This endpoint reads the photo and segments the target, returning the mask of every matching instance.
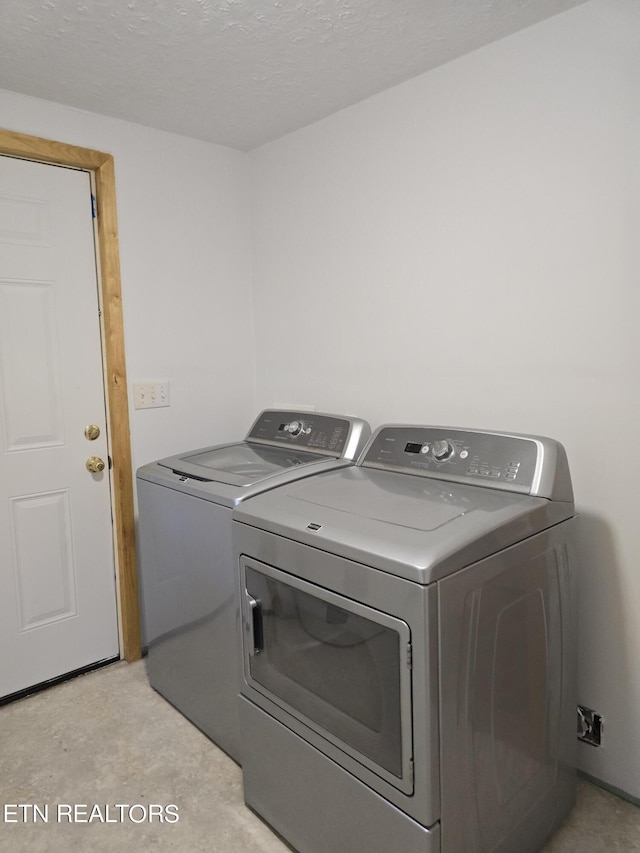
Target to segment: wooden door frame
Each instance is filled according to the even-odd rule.
[[[134,508],[128,398],[124,344],[114,162],[112,155],[98,151],[0,129],[0,154],[88,170],[94,174],[97,218],[100,292],[105,370],[105,390],[108,406],[110,449],[112,464],[112,500],[119,622],[122,642],[121,654],[128,662],[141,658],[141,639],[136,558]]]

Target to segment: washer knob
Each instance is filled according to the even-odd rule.
[[[443,462],[447,461],[453,457],[455,453],[455,446],[449,441],[445,439],[434,441],[432,445],[432,453],[433,459],[437,462]]]
[[[303,430],[305,426],[303,422],[295,420],[289,423],[287,427],[288,432],[293,436],[299,435]]]

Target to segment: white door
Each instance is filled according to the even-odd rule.
[[[91,455],[108,462],[95,248],[91,207],[90,173],[0,156],[0,698],[119,654],[109,472],[90,473],[84,464]],[[85,428],[94,423],[101,432],[95,441],[85,437]]]

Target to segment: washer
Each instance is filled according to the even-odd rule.
[[[427,426],[386,425],[376,431],[357,465],[279,488],[235,508],[233,530],[242,608],[243,658],[240,708],[245,801],[301,853],[472,853],[534,853],[574,805],[575,792],[576,696],[576,636],[574,558],[576,520],[567,457],[561,445],[547,438]]]
[[[147,671],[151,685],[239,763],[240,751],[237,704],[240,657],[237,622],[239,607],[231,538],[232,508],[248,498],[282,484],[352,464],[372,432],[367,423],[357,418],[282,410],[265,410],[260,414],[244,440],[188,452],[143,466],[137,472],[141,590],[144,642],[148,650]]]

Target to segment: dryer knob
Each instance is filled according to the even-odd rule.
[[[438,440],[433,442],[432,447],[432,456],[436,462],[445,462],[452,458],[455,453],[455,447],[449,440]]]

